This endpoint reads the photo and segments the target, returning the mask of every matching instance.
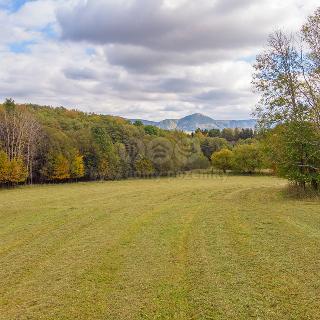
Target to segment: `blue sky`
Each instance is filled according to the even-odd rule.
[[[11,11],[9,12],[14,12],[18,10],[27,2],[33,1],[31,0],[12,0],[14,1],[4,0],[2,1],[0,0],[0,7],[1,7],[5,9]]]
[[[106,0],[0,0],[0,101],[10,96],[18,102],[29,102],[57,106],[63,105],[67,107],[128,117],[158,120],[165,118],[178,118],[198,111],[217,119],[248,119],[259,98],[252,91],[251,85],[252,67],[256,55],[263,49],[269,33],[279,28],[295,33],[305,20],[319,5],[318,0],[270,0],[266,1],[256,0]]]
[[[30,50],[30,46],[35,43],[33,42],[35,41],[23,41],[21,42],[15,42],[11,43],[8,45],[9,49],[12,53],[24,53],[31,52]]]

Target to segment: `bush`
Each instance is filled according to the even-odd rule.
[[[244,173],[254,173],[257,169],[261,169],[263,165],[263,159],[262,154],[260,148],[258,144],[242,144],[236,146],[233,151],[233,169],[236,171]]]
[[[211,159],[213,166],[217,169],[222,170],[225,174],[227,170],[231,170],[232,169],[233,159],[233,152],[228,149],[222,149],[222,150],[217,152],[212,155]]]

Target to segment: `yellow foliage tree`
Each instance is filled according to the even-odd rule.
[[[28,176],[28,172],[22,159],[21,158],[18,158],[11,160],[9,164],[9,172],[8,179],[10,183],[15,184],[20,183],[26,181],[26,180]]]
[[[53,180],[61,180],[59,181],[65,180],[70,178],[70,167],[69,162],[67,158],[61,154],[59,154],[54,158],[53,165],[53,169],[52,174],[50,178]]]
[[[3,151],[0,151],[0,183],[5,184],[17,184],[26,181],[26,180],[28,176],[28,172],[22,158],[15,158],[10,161],[7,154]]]
[[[7,183],[9,178],[9,164],[10,164],[6,153],[4,151],[0,151],[0,183]]]
[[[79,154],[75,156],[71,163],[70,168],[70,172],[71,178],[75,178],[75,179],[83,177],[85,174],[85,168],[83,158],[84,157]]]
[[[233,152],[227,149],[223,149],[219,151],[212,154],[211,159],[213,166],[218,169],[223,171],[225,173],[228,171],[226,170],[231,170],[233,165]]]

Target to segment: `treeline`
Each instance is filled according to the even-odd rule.
[[[57,182],[83,179],[84,180],[111,180],[137,176],[166,175],[196,168],[206,168],[210,165],[209,161],[202,152],[197,139],[182,132],[175,132],[165,131],[154,127],[136,126],[121,118],[102,115],[88,114],[80,111],[30,105],[16,105],[13,100],[7,99],[0,107],[0,183],[10,185],[24,182],[33,183]]]
[[[125,119],[109,116],[85,113],[79,111],[33,105],[16,105],[13,100],[7,99],[0,107],[0,185],[15,185],[21,183],[39,183],[87,180],[111,180],[140,177],[166,176],[193,169],[206,169],[212,166],[223,172],[231,171],[251,174],[263,169],[270,169],[274,172],[291,180],[316,185],[318,180],[314,178],[318,173],[315,163],[303,167],[305,175],[301,175],[301,167],[297,164],[301,156],[300,148],[303,144],[309,147],[303,149],[303,156],[307,156],[307,151],[313,154],[313,161],[317,155],[317,144],[313,142],[313,148],[308,144],[309,138],[318,139],[316,128],[309,123],[301,125],[292,123],[278,125],[271,129],[265,129],[257,133],[250,129],[226,129],[215,133],[200,129],[190,135],[183,132],[163,130],[153,126],[145,126],[139,123],[132,124]],[[228,133],[229,139],[223,138]]]
[[[217,137],[223,138],[229,142],[234,143],[238,142],[240,140],[252,139],[256,137],[256,133],[253,129],[249,128],[225,128],[221,130],[219,129],[197,129],[194,134],[199,134],[200,132],[203,136],[212,138]]]

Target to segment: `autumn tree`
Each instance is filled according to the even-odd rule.
[[[49,179],[55,181],[61,181],[66,180],[70,178],[70,165],[68,159],[62,154],[57,154],[59,155],[55,155],[53,159],[52,158],[51,171],[49,174]]]
[[[257,57],[253,82],[256,89],[261,94],[261,99],[256,111],[261,127],[274,131],[274,127],[281,126],[289,131],[275,131],[282,136],[272,139],[286,151],[277,153],[277,160],[276,167],[281,168],[283,175],[303,186],[309,183],[317,190],[320,171],[320,163],[314,162],[316,157],[309,161],[309,152],[319,145],[315,137],[320,129],[320,56],[319,52],[320,8],[310,17],[298,35],[288,35],[281,31],[277,31],[269,37],[267,49]]]
[[[24,164],[23,160],[20,158],[15,158],[10,161],[7,155],[4,151],[0,151],[0,183],[3,184],[9,184],[14,185],[26,181],[28,174],[27,169]]]
[[[233,164],[232,166],[234,170],[243,173],[248,173],[250,174],[263,167],[263,156],[260,148],[258,144],[241,144],[236,146],[233,150]]]
[[[9,180],[9,167],[10,165],[7,154],[4,151],[0,150],[0,184],[4,184],[8,182]]]
[[[71,161],[70,168],[70,177],[74,179],[82,178],[85,174],[85,169],[84,165],[83,156],[76,154]]]
[[[231,170],[233,166],[233,153],[231,150],[227,149],[223,149],[219,151],[212,154],[211,159],[212,165],[219,170],[221,170],[225,173],[228,171],[226,170]]]
[[[9,183],[14,185],[20,183],[25,182],[28,176],[28,172],[26,166],[25,166],[22,158],[14,158],[9,162],[8,181]]]
[[[277,31],[269,36],[268,45],[267,49],[262,53],[258,55],[254,66],[255,70],[253,82],[257,92],[261,94],[261,99],[258,107],[256,113],[262,125],[267,126],[290,121],[309,121],[317,123],[320,129],[320,49],[319,40],[320,18],[320,7],[308,20],[306,24],[302,27],[302,32],[296,35],[292,34],[288,35],[282,31]]]

